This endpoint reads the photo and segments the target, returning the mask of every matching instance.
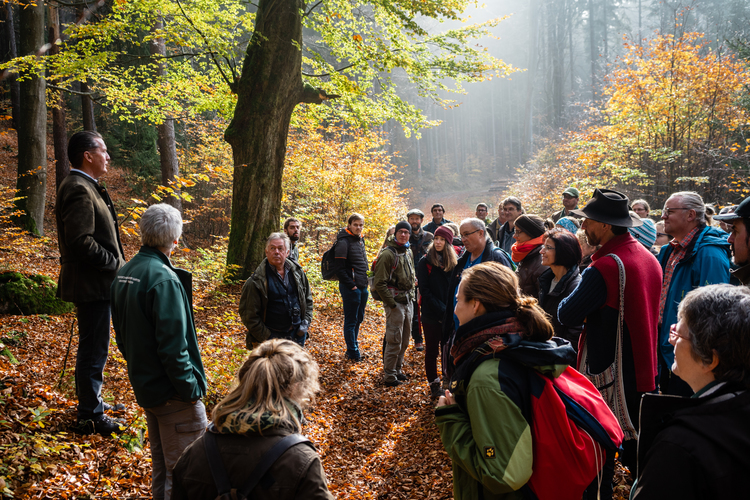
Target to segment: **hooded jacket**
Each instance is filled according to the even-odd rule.
[[[218,449],[231,484],[233,488],[241,488],[259,463],[261,458],[275,443],[296,430],[296,425],[269,414],[264,414],[256,423],[253,414],[244,422],[232,426],[223,425],[220,430],[212,423],[207,430],[216,436]],[[332,496],[328,490],[324,472],[317,452],[308,446],[301,444],[290,448],[274,463],[257,486],[249,497],[257,500],[332,500]],[[218,493],[210,468],[205,448],[205,438],[201,437],[186,448],[173,470],[173,486],[171,498],[175,500],[199,500],[216,498]]]
[[[350,233],[346,228],[342,228],[337,235],[337,239],[335,251],[336,274],[341,284],[347,289],[351,289],[355,287],[362,289],[367,288],[368,282],[367,274],[368,270],[368,264],[366,251],[363,238]]]
[[[260,343],[270,338],[271,332],[265,325],[266,312],[268,303],[268,282],[265,268],[269,259],[265,258],[247,280],[243,286],[239,306],[239,312],[243,323],[247,329],[246,340],[247,349],[252,349],[252,343]],[[296,286],[301,312],[300,316],[310,324],[313,316],[313,303],[311,289],[306,275],[298,263],[287,259],[286,262],[291,264],[291,277]]]
[[[730,275],[731,251],[727,233],[711,226],[706,226],[703,230],[699,231],[689,245],[683,258],[676,264],[667,293],[666,299],[658,336],[659,352],[670,368],[674,360],[674,348],[669,342],[669,330],[672,324],[677,323],[677,312],[679,304],[686,294],[696,288],[711,284],[729,283]],[[658,259],[664,274],[668,260],[674,250],[671,243],[662,246]]]
[[[524,499],[521,489],[532,476],[533,448],[531,428],[524,415],[530,415],[531,396],[527,372],[529,368],[557,378],[575,359],[575,353],[569,343],[561,339],[545,342],[531,342],[523,340],[517,333],[502,334],[503,342],[509,347],[495,354],[494,358],[482,361],[466,379],[463,368],[472,362],[474,353],[460,360],[450,384],[457,403],[437,408],[435,414],[442,442],[453,463],[453,487],[455,499]],[[486,334],[494,328],[500,328],[514,318],[513,312],[508,310],[484,314],[459,327],[456,333],[457,342],[479,334]],[[491,447],[494,453],[489,459],[484,451]]]
[[[373,283],[373,287],[378,293],[387,307],[395,308],[397,301],[404,303],[408,301],[413,301],[415,296],[414,291],[416,280],[413,258],[408,245],[399,245],[391,235],[386,242],[386,248],[382,249],[377,260]],[[399,255],[395,270],[393,267],[396,256],[389,248],[393,249]]]

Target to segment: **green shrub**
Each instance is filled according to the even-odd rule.
[[[0,275],[0,313],[28,315],[33,314],[50,314],[55,315],[68,313],[74,309],[74,305],[56,297],[57,287],[52,279],[43,275],[26,275],[16,272],[5,272]]]

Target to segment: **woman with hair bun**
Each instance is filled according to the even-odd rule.
[[[460,324],[451,353],[456,368],[450,384],[451,391],[440,397],[436,411],[436,422],[445,448],[453,463],[454,496],[457,500],[483,498],[489,499],[525,498],[521,489],[531,478],[534,461],[532,435],[527,417],[532,398],[528,384],[530,369],[549,377],[557,377],[576,360],[576,353],[567,341],[553,337],[553,327],[535,298],[519,294],[519,282],[515,273],[505,266],[490,261],[472,267],[463,272],[458,290],[455,312]]]
[[[303,419],[302,409],[313,401],[318,390],[318,366],[309,353],[292,341],[281,339],[271,339],[254,348],[239,371],[236,385],[224,399],[215,406],[212,415],[212,423],[207,430],[215,440],[225,470],[232,488],[240,489],[257,467],[265,453],[285,437],[300,432]],[[333,499],[327,488],[325,476],[318,454],[311,446],[300,444],[287,449],[273,464],[248,497],[256,499]],[[206,449],[206,434],[187,448],[175,466],[172,499],[215,499],[219,494],[212,473]]]

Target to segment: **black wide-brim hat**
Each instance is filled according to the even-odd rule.
[[[637,216],[632,216],[629,211],[629,201],[628,197],[621,193],[613,190],[605,189],[595,189],[594,195],[582,209],[575,210],[571,210],[571,213],[577,216],[583,217],[614,226],[625,227],[637,227],[642,225],[643,221]]]

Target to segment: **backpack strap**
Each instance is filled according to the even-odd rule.
[[[244,497],[248,497],[250,493],[257,485],[273,464],[290,448],[296,445],[304,443],[314,449],[314,447],[308,439],[299,434],[294,433],[287,436],[280,440],[275,444],[262,456],[260,462],[239,491]]]
[[[218,496],[228,494],[231,490],[231,484],[217,446],[215,434],[208,431],[204,433],[204,446],[213,479],[217,488]]]

